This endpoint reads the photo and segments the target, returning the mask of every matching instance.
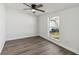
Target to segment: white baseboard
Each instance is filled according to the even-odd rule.
[[[4,41],[1,46],[0,51],[0,55],[2,51],[5,44],[5,41]]]
[[[38,35],[33,35],[29,36],[25,36],[13,38],[8,39],[5,41],[17,40],[17,39],[26,38],[37,36]]]
[[[66,46],[60,43],[58,43],[52,40],[45,36],[41,35],[39,35],[39,36],[44,38],[49,41],[54,43],[64,48],[77,54],[79,54],[78,52],[79,52],[78,50],[77,52],[76,50]]]

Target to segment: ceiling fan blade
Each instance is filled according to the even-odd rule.
[[[31,6],[25,3],[22,3],[25,5],[29,7],[31,7]]]
[[[26,8],[23,10],[32,10],[32,8]]]
[[[34,9],[42,12],[46,12],[44,10],[36,9]]]
[[[39,8],[44,6],[41,4],[37,5],[36,8]]]

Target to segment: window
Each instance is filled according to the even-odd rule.
[[[49,36],[55,39],[59,39],[59,16],[54,16],[56,17],[49,18]]]

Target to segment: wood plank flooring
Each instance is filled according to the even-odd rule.
[[[16,40],[8,41],[6,42],[2,52],[1,55],[75,55],[75,53],[73,53],[63,48],[58,46],[55,44],[50,42],[43,38],[39,36],[35,36],[37,37],[25,38]]]

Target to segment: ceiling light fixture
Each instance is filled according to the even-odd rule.
[[[32,9],[32,12],[35,13],[37,11],[34,9]]]

